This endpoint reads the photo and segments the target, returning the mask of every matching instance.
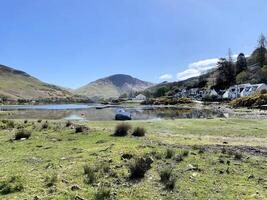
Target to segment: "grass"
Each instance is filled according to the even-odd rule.
[[[127,136],[130,129],[131,129],[131,125],[130,125],[126,123],[120,123],[122,124],[118,124],[116,127],[114,134],[114,136],[120,136],[118,137]]]
[[[267,177],[267,160],[266,155],[254,154],[243,150],[242,146],[255,147],[263,149],[267,147],[267,120],[214,119],[184,120],[140,121],[132,121],[127,123],[133,127],[143,127],[146,131],[146,137],[133,137],[129,135],[124,137],[113,137],[114,130],[119,123],[114,121],[98,122],[74,122],[91,128],[89,134],[73,134],[74,130],[66,126],[66,121],[48,121],[49,129],[39,129],[43,124],[29,119],[25,125],[23,120],[14,121],[15,129],[7,128],[0,120],[0,166],[0,187],[9,192],[0,193],[0,199],[33,199],[36,195],[41,199],[73,199],[77,196],[87,199],[107,199],[115,197],[122,200],[151,199],[209,199],[264,199],[267,195],[266,187]],[[31,131],[31,136],[28,140],[20,141],[10,141],[19,125],[23,125],[24,129]],[[166,175],[166,183],[161,181],[161,172],[164,166],[170,166],[171,173]],[[171,159],[166,159],[166,149],[171,149],[175,152]],[[154,162],[148,166],[139,160],[149,158]],[[132,176],[138,168],[146,170],[141,170],[140,176]],[[134,155],[128,159],[120,159],[125,154]],[[91,176],[94,181],[89,184],[84,180]],[[73,185],[78,185],[80,189],[75,191],[71,190]],[[14,182],[12,176],[17,177]],[[89,166],[90,171],[84,167]],[[237,151],[234,147],[240,147]]]

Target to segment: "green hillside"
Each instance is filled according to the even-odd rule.
[[[75,94],[84,95],[90,97],[112,98],[116,98],[124,94],[130,95],[129,94],[137,92],[142,91],[153,85],[152,83],[146,82],[132,77],[128,75],[121,74],[117,74],[105,78],[99,79],[84,86],[80,88],[75,91],[74,90]]]
[[[71,95],[71,93],[59,87],[45,83],[37,79],[22,71],[17,70],[3,65],[0,65],[0,96],[6,98],[15,100],[20,99],[33,99],[46,98],[61,97],[65,97]]]

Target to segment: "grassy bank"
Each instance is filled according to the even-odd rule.
[[[182,120],[138,121],[128,122],[132,127],[127,136],[121,137],[116,137],[112,135],[118,122],[113,121],[101,122],[82,122],[80,125],[55,121],[0,121],[0,199],[137,199],[256,199],[265,199],[267,195],[267,157],[266,153],[267,143],[267,121],[228,119],[202,119],[196,120],[184,119]],[[13,140],[19,129],[31,134],[28,140]],[[134,137],[130,135],[136,127],[144,127],[146,132],[144,137]]]

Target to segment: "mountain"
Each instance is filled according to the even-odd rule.
[[[40,99],[58,97],[64,97],[69,96],[72,94],[70,92],[64,89],[57,86],[45,83],[37,79],[22,71],[17,70],[3,65],[0,65],[0,97],[6,97],[10,99],[16,100],[21,99]]]
[[[99,79],[84,86],[74,91],[76,92],[73,93],[81,95],[85,95],[89,97],[95,97],[108,98],[113,97],[111,98],[116,98],[124,94],[128,94],[137,92],[142,91],[149,87],[153,86],[153,84],[148,82],[143,81],[128,75],[121,74],[117,74],[105,78]]]

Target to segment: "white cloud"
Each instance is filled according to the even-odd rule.
[[[202,60],[189,64],[186,70],[178,73],[176,75],[177,80],[180,81],[185,80],[192,77],[196,77],[199,76],[216,67],[219,60],[219,58],[210,58],[212,59],[208,59]],[[170,74],[165,74],[160,77],[161,80],[170,80],[174,77]],[[232,55],[233,61],[236,61],[238,56],[239,55],[236,54]],[[248,54],[249,55],[244,55],[247,57],[251,56]]]
[[[161,76],[158,78],[161,80],[167,81],[172,79],[174,77],[170,74],[165,74]]]
[[[211,59],[201,60],[197,62],[191,63],[185,71],[177,73],[177,75],[176,76],[179,81],[182,80],[188,79],[189,78],[198,76],[204,73],[213,68],[215,68],[219,59],[217,58],[213,58]]]

